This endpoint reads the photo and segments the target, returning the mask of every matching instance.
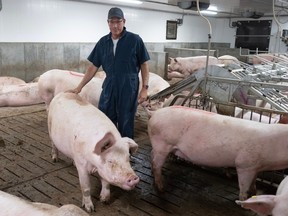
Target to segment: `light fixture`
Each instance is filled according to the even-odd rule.
[[[218,13],[215,11],[211,11],[205,10],[200,12],[203,14],[215,15]]]
[[[144,3],[142,1],[136,0],[114,0],[114,1],[126,3],[133,4],[139,4],[137,5]]]
[[[216,6],[210,5],[207,9],[207,10],[200,11],[202,12],[200,13],[212,15],[216,15],[218,10]]]

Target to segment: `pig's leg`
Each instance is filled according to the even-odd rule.
[[[254,178],[250,186],[249,191],[249,196],[251,196],[256,195],[257,191],[256,189],[256,185],[257,173],[254,177]]]
[[[152,169],[154,177],[155,184],[157,188],[159,191],[163,191],[162,175],[161,174],[163,164],[164,164],[169,153],[170,152],[158,152],[152,149],[151,154],[152,165]]]
[[[94,206],[91,199],[91,195],[90,190],[91,188],[90,183],[89,174],[85,168],[80,166],[75,162],[76,167],[78,171],[79,179],[82,192],[82,204],[88,212],[94,211]]]
[[[101,202],[105,202],[109,201],[110,197],[110,185],[106,180],[102,179],[101,178],[102,189],[101,187],[100,200]]]
[[[58,160],[58,150],[53,141],[51,141],[52,151],[51,149],[52,160],[53,162],[57,162]]]
[[[255,189],[254,193],[255,191],[256,193],[255,182],[257,175],[257,173],[253,170],[242,169],[236,168],[237,170],[238,177],[239,191],[240,189],[239,199],[242,201],[247,199],[251,191],[250,190],[254,188]]]

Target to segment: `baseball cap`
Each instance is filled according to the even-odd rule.
[[[108,13],[108,19],[110,19],[114,17],[116,17],[120,19],[124,19],[124,15],[122,10],[121,9],[117,7],[114,7],[110,9]]]

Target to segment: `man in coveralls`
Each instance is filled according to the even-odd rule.
[[[149,75],[148,61],[150,58],[145,46],[140,36],[131,32],[126,31],[124,14],[120,8],[114,7],[108,11],[108,22],[110,33],[104,36],[97,42],[88,59],[92,64],[88,67],[84,77],[77,87],[69,91],[79,94],[82,89],[95,75],[100,65],[106,73],[106,77],[103,84],[99,104],[99,109],[106,114],[118,129],[122,137],[127,137],[134,138],[134,119],[138,103],[141,103],[147,99],[147,94]],[[138,98],[139,84],[138,74],[141,69],[142,83],[141,90]]]

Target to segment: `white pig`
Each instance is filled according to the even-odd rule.
[[[149,73],[149,79],[148,86],[149,84],[148,92],[148,96],[151,96],[171,86],[170,85],[170,84],[160,76],[157,74],[150,72]],[[143,77],[139,76],[139,91],[141,90],[142,84],[142,78]]]
[[[30,202],[13,195],[0,191],[0,215],[3,216],[58,216],[89,216],[87,213],[78,207],[72,204],[69,204],[61,206],[60,208],[53,205],[42,203],[34,202]]]
[[[233,64],[240,66],[240,62],[236,57],[229,55],[225,55],[218,57],[218,64],[222,64],[226,65]]]
[[[285,177],[281,182],[277,190],[276,195],[264,195],[254,196],[244,201],[238,201],[237,199],[236,203],[240,205],[244,208],[246,209],[250,209],[262,216],[266,215],[281,216],[287,216],[288,214],[288,177]]]
[[[48,118],[48,129],[52,145],[52,157],[53,161],[57,161],[58,155],[58,150],[73,160],[78,172],[83,197],[82,204],[86,210],[91,211],[95,209],[91,199],[90,188],[89,173],[93,173],[98,172],[101,179],[102,187],[100,198],[101,201],[108,201],[110,197],[110,184],[112,184],[126,190],[130,190],[134,188],[139,181],[139,177],[135,174],[130,165],[129,160],[129,152],[135,152],[139,146],[131,139],[126,137],[122,138],[114,124],[97,108],[76,94],[63,92],[56,95],[52,100],[49,107]]]
[[[253,112],[246,110],[241,109],[243,108],[235,107],[235,110],[234,117],[238,118],[242,118],[245,119],[259,122],[264,123],[270,123],[275,124],[279,122],[280,118],[279,114],[273,117],[272,116],[270,117],[263,114],[262,115],[256,112]]]
[[[261,64],[265,64],[266,62],[270,63],[274,61],[274,56],[273,54],[263,53],[264,54],[259,54],[251,56],[250,57],[249,55],[248,62],[253,64],[254,65]]]
[[[38,81],[39,93],[41,97],[45,102],[48,109],[50,102],[54,96],[60,92],[63,92],[68,90],[73,89],[80,83],[84,75],[84,74],[76,72],[64,70],[54,69],[46,72],[41,75]],[[104,80],[106,76],[105,72],[99,70],[94,78],[84,86],[82,90],[79,95],[97,107],[99,102],[101,91],[102,93],[102,85]],[[170,86],[170,84],[157,74],[150,72],[149,77],[149,82],[148,95],[153,95]],[[142,80],[140,75],[139,78],[140,86],[142,86]]]
[[[39,78],[38,82],[39,94],[44,101],[48,109],[50,103],[54,96],[61,92],[64,92],[68,90],[76,88],[83,78],[84,74],[76,72],[64,70],[54,69],[46,72],[42,74]],[[94,77],[89,83],[87,83],[79,94],[82,97],[87,100],[95,106],[98,107],[100,96],[102,89],[103,79],[98,77]]]
[[[191,57],[185,57],[169,58],[168,72],[167,76],[169,79],[174,78],[184,78],[192,74],[199,69],[207,67],[206,66],[206,64],[207,56],[195,56]],[[216,57],[210,56],[209,58],[208,65],[214,65],[218,64],[218,60]]]
[[[26,84],[12,85],[6,85],[1,88],[0,89],[0,107],[9,106],[14,106],[12,107],[19,106],[25,106],[30,105],[39,104],[44,102],[38,93],[38,84],[36,83],[24,83]]]
[[[248,198],[248,192],[256,193],[255,182],[258,172],[268,170],[276,170],[283,169],[288,167],[288,129],[288,125],[278,124],[267,124],[211,113],[206,111],[183,107],[172,106],[160,109],[154,112],[148,123],[148,132],[152,146],[151,158],[156,187],[161,190],[163,189],[161,174],[161,170],[166,158],[170,152],[193,163],[204,166],[219,167],[236,167],[238,178],[240,192],[239,196],[240,200],[244,200]]]
[[[0,77],[0,88],[4,87],[2,86],[11,85],[16,85],[23,84],[27,83],[23,80],[15,77],[7,76],[4,76]]]

